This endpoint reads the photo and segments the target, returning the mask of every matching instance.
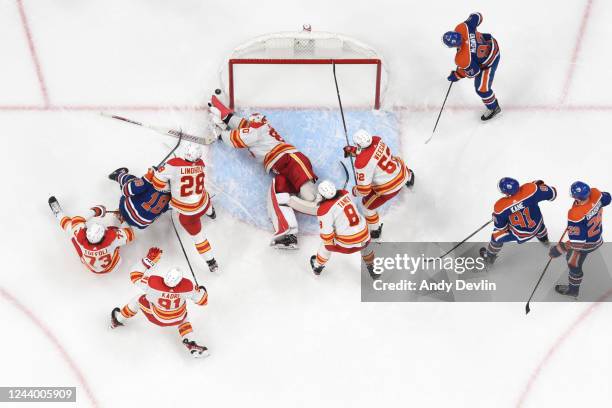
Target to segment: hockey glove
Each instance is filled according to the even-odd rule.
[[[160,248],[154,247],[153,247],[149,249],[149,250],[146,257],[142,260],[143,263],[147,268],[148,269],[152,267],[157,263],[161,256],[163,252]]]
[[[545,182],[542,180],[537,180],[533,181],[533,183],[539,186],[541,185],[545,185]]]
[[[562,242],[552,247],[549,251],[549,256],[552,258],[556,258],[560,256],[567,251],[566,243]]]
[[[460,77],[458,76],[456,71],[451,71],[450,75],[447,78],[448,81],[455,82],[459,81]]]
[[[97,205],[93,207],[91,207],[91,209],[94,213],[94,217],[104,217],[106,214],[106,209],[104,205]]]
[[[351,156],[356,156],[357,151],[357,147],[356,146],[352,146],[348,145],[350,146],[346,146],[343,148],[344,154],[344,158],[347,158]]]

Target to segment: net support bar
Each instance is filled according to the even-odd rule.
[[[380,59],[365,59],[361,58],[351,59],[285,59],[237,58],[235,59],[230,59],[228,63],[228,68],[229,76],[228,80],[230,109],[234,109],[235,105],[235,94],[234,65],[238,64],[281,65],[323,65],[327,64],[348,65],[376,65],[376,80],[374,102],[374,109],[380,109],[380,95],[382,68],[382,64]]]

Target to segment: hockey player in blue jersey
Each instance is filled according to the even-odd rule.
[[[568,220],[567,227],[568,241],[560,243],[550,249],[549,255],[553,258],[566,254],[566,260],[569,268],[568,285],[556,285],[555,290],[560,294],[577,297],[583,276],[582,266],[588,255],[597,249],[603,244],[602,233],[603,208],[611,203],[611,195],[607,192],[602,192],[598,189],[589,187],[585,182],[577,181],[570,186],[570,195],[575,200],[571,208],[568,212]]]
[[[552,201],[557,197],[556,189],[540,180],[520,185],[516,179],[505,177],[498,182],[498,188],[504,196],[495,203],[493,215],[494,229],[488,246],[480,248],[480,254],[490,265],[494,262],[504,243],[513,242],[523,243],[537,237],[539,241],[545,244],[549,243],[547,231],[539,205],[540,201]]]
[[[501,111],[498,101],[492,89],[492,85],[500,58],[500,53],[498,44],[491,34],[477,32],[477,28],[483,20],[481,13],[472,13],[465,21],[457,25],[453,31],[446,32],[443,36],[443,43],[450,48],[457,48],[455,59],[457,68],[451,72],[447,79],[454,82],[466,77],[473,78],[476,92],[481,98],[488,111],[480,117],[484,121],[491,119]]]
[[[161,190],[156,189],[151,181],[153,171],[149,171],[145,176],[139,178],[129,174],[127,168],[120,168],[112,172],[108,177],[112,180],[118,182],[120,186],[122,194],[119,205],[119,212],[125,222],[130,225],[140,229],[144,229],[150,225],[163,213],[168,210],[169,204],[171,197],[169,190],[165,189]]]

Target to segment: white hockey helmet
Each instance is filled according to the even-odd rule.
[[[268,122],[266,116],[260,113],[255,112],[250,115],[248,119],[249,123],[252,124],[258,125],[260,126]]]
[[[372,137],[369,132],[363,129],[359,129],[358,131],[353,134],[353,141],[359,148],[364,149],[370,146],[372,142]]]
[[[318,192],[323,198],[327,199],[331,199],[335,196],[337,191],[335,186],[334,183],[329,180],[324,180],[318,184]]]
[[[88,242],[92,244],[96,244],[102,241],[104,237],[106,230],[104,226],[98,223],[90,222],[86,229],[86,237]]]
[[[184,153],[184,158],[190,162],[194,162],[202,157],[202,148],[200,144],[194,143],[188,143],[185,148]]]
[[[179,284],[183,277],[183,273],[181,269],[176,267],[175,267],[170,269],[164,274],[163,279],[165,285],[169,287],[174,287]]]

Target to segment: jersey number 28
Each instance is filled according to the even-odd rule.
[[[196,175],[186,175],[180,178],[181,186],[180,193],[182,197],[187,197],[193,194],[202,194],[204,187],[204,173],[200,173]]]

